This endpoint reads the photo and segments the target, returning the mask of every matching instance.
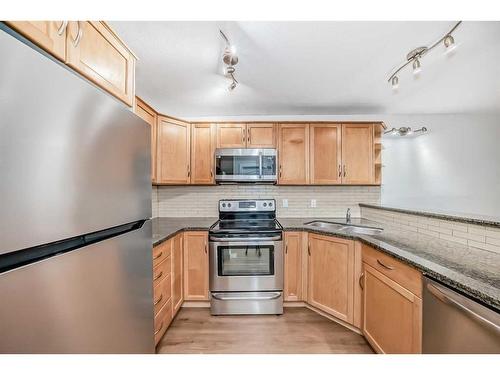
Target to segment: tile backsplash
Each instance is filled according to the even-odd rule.
[[[218,212],[217,208],[219,199],[242,199],[256,198],[276,199],[278,217],[344,217],[347,208],[351,208],[353,217],[360,217],[359,203],[380,204],[380,186],[287,186],[265,185],[218,185],[216,186],[163,186],[153,187],[152,199],[153,205],[153,217],[218,217]],[[283,207],[283,199],[288,199],[288,207]],[[316,207],[311,207],[311,199],[316,200]]]
[[[402,213],[393,211],[375,208],[361,207],[361,216],[366,219],[386,224],[399,229],[411,231],[442,239],[459,243],[468,247],[481,249],[493,252],[500,253],[500,228],[464,223],[448,220],[432,218],[419,215]]]

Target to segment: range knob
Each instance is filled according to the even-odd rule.
[[[269,207],[272,207],[273,205],[273,203],[271,202],[269,202]]]
[[[263,207],[267,207],[267,203],[264,202],[263,205]]]
[[[230,207],[231,207],[231,203],[228,203],[227,206]]]
[[[226,207],[226,204],[224,203],[222,203],[222,207]]]

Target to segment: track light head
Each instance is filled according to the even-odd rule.
[[[228,88],[229,91],[233,91],[236,87],[237,85],[235,81],[233,81]]]
[[[235,68],[232,66],[227,66],[225,69],[225,75],[230,75],[234,73],[235,72]]]
[[[421,71],[421,65],[420,61],[418,57],[416,57],[413,62],[412,67],[413,65],[413,74],[416,75],[420,73]]]
[[[393,89],[397,89],[399,86],[399,80],[398,76],[393,76],[391,80],[391,84]]]

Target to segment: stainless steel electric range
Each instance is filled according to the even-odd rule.
[[[211,311],[212,315],[249,314],[283,314],[283,268],[282,227],[276,219],[276,204],[274,199],[261,199],[257,200],[219,200],[219,219],[209,230],[210,252],[210,275]]]

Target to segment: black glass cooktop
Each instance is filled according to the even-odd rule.
[[[247,220],[219,220],[211,229],[212,232],[257,232],[274,231],[278,231],[282,230],[281,225],[274,219],[261,219],[251,220],[245,219]]]

